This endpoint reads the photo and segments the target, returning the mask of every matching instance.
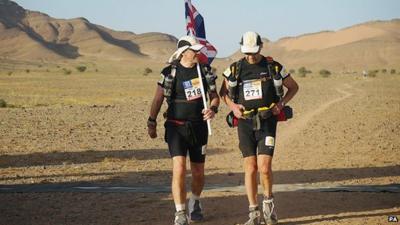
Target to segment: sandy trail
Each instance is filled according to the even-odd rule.
[[[296,134],[302,131],[312,119],[317,117],[317,116],[325,111],[334,104],[338,103],[354,95],[354,93],[348,91],[345,89],[349,89],[353,88],[352,85],[348,84],[344,84],[341,88],[335,88],[338,93],[342,94],[342,96],[333,99],[321,105],[320,105],[314,110],[301,115],[301,119],[297,119],[290,123],[290,129],[280,130],[279,132],[279,136],[285,137],[285,139],[290,139]]]

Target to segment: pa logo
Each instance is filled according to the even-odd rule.
[[[388,222],[399,222],[399,221],[397,217],[398,216],[388,216]]]

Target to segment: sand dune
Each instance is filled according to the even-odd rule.
[[[300,50],[304,51],[311,50],[320,50],[339,46],[357,42],[374,38],[387,35],[395,35],[399,36],[398,32],[389,30],[384,26],[385,22],[380,23],[376,22],[374,23],[369,23],[358,25],[340,30],[335,32],[331,31],[322,32],[314,34],[308,34],[297,37],[291,38],[284,38],[276,42],[277,46],[282,47],[289,51],[294,50]],[[395,27],[397,22],[390,23],[390,27]],[[400,23],[396,26],[399,27]]]
[[[338,71],[348,72],[349,68],[353,70],[369,70],[385,68],[397,68],[400,57],[398,53],[400,49],[400,20],[397,19],[389,21],[381,21],[369,22],[353,26],[336,31],[326,31],[317,33],[301,35],[296,37],[291,37],[283,38],[275,42],[264,42],[263,54],[272,56],[279,61],[294,69],[304,66],[314,69],[321,69],[323,68]],[[229,58],[237,59],[243,55],[238,51]]]

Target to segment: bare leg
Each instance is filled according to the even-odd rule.
[[[272,168],[272,156],[266,155],[259,155],[258,158],[258,169],[260,173],[260,177],[261,183],[263,187],[264,191],[264,196],[268,197],[268,198],[272,197],[272,187],[273,183]]]
[[[204,176],[204,168],[205,164],[203,163],[195,163],[191,162],[192,181],[192,186],[191,184],[192,192],[192,193],[196,195],[196,196],[200,196],[200,195],[202,191],[203,190],[205,177]]]
[[[173,167],[172,188],[172,193],[175,205],[181,204],[185,204],[186,200],[185,176],[186,172],[186,157],[182,156],[176,156],[174,157],[173,158]]]
[[[257,205],[257,177],[257,157],[255,156],[250,156],[245,158],[244,159],[245,180],[245,184],[249,205]]]

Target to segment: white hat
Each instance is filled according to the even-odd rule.
[[[249,32],[244,33],[241,40],[240,45],[241,43],[241,52],[244,53],[256,53],[260,50],[260,46],[262,43],[260,35],[255,32],[251,31],[247,31]]]
[[[177,47],[178,49],[173,53],[168,62],[170,63],[179,58],[183,52],[187,50],[187,49],[191,49],[195,51],[199,51],[205,46],[201,44],[192,36],[184,36],[180,38],[177,43]]]

